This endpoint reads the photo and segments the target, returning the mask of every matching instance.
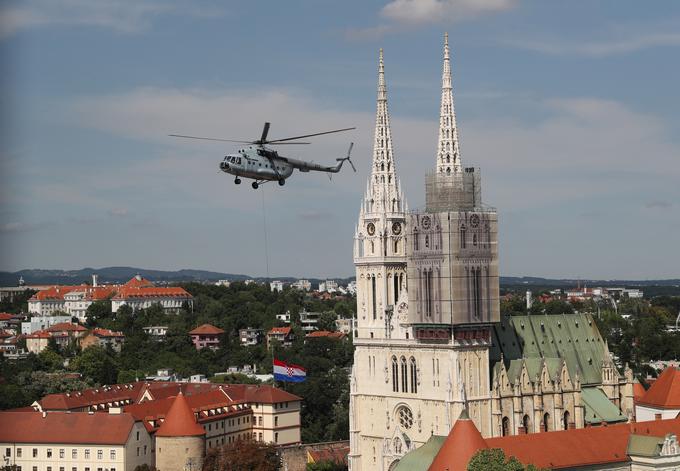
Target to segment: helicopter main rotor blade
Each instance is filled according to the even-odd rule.
[[[310,144],[310,142],[267,142],[267,145],[297,145]]]
[[[286,138],[263,142],[268,144],[271,143],[276,143],[285,141],[289,141],[303,138],[316,136],[334,133],[347,131],[352,130],[357,128],[351,127],[349,128],[339,129],[335,130],[317,133]]]
[[[242,143],[253,144],[254,142],[253,141],[237,140],[233,140],[217,138],[201,137],[185,135],[171,134],[169,134],[169,136],[174,137],[191,139],[206,140],[216,141],[229,142]]]
[[[269,131],[270,125],[270,123],[265,121],[261,137],[259,141],[261,143],[265,143]]]

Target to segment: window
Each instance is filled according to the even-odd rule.
[[[529,416],[527,415],[526,414],[523,418],[522,422],[524,430],[524,433],[529,434],[527,433],[531,433],[530,426],[531,426]]]
[[[6,448],[5,456],[7,457],[11,457],[11,448]]]
[[[550,422],[550,414],[546,412],[543,417],[543,431],[545,432],[550,431],[549,420]]]
[[[103,450],[99,449],[98,451],[97,449],[97,459],[101,460],[102,458],[103,460]]]
[[[52,449],[47,449],[46,455],[48,458],[52,457]],[[36,448],[36,453],[33,455],[36,456],[37,454],[37,450]]]
[[[392,356],[392,376],[393,388],[393,392],[398,392],[398,369],[397,360],[396,356]]]
[[[143,450],[144,455],[148,454],[147,453],[147,445],[144,445]]]
[[[413,393],[417,393],[417,370],[416,361],[414,357],[410,357],[410,370],[411,388],[411,392]]]
[[[136,440],[139,440],[140,438],[140,433],[138,430],[136,433]]]
[[[275,427],[278,426],[278,417],[274,417],[274,425]]]
[[[569,427],[570,415],[569,411],[565,411],[564,413],[563,420],[563,426],[564,430],[567,430]]]
[[[90,457],[90,450],[88,449],[86,449],[84,453],[85,459],[89,459]],[[88,471],[90,470],[85,470]]]
[[[402,392],[408,392],[408,386],[407,365],[406,359],[405,357],[401,357],[401,388]]]
[[[59,457],[60,459],[64,459],[65,457],[65,449],[60,449],[59,452]]]
[[[72,449],[72,459],[77,459],[78,453],[77,449]]]
[[[274,434],[274,440],[277,444],[278,442],[278,434],[279,436],[278,432]]]
[[[51,466],[47,466],[46,470],[48,471],[52,471],[52,467]]]
[[[71,471],[77,471],[77,467],[72,467]]]
[[[65,469],[62,465],[60,468],[59,466],[59,471],[65,471]]]
[[[261,432],[259,432],[258,437],[258,439],[260,442],[263,441],[263,433]]]
[[[17,448],[16,452],[16,456],[18,457],[22,457],[22,448]]]
[[[111,460],[115,460],[116,458],[116,450],[111,450],[110,453],[110,458]]]
[[[401,426],[405,429],[410,429],[413,424],[413,415],[410,409],[405,406],[401,406],[397,411],[397,418]]]
[[[503,417],[502,422],[502,436],[506,436],[510,435],[510,429],[509,418],[507,417]]]

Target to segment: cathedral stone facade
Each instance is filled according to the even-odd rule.
[[[355,355],[351,377],[349,466],[352,471],[392,470],[403,455],[425,443],[432,435],[446,435],[464,408],[484,437],[579,427],[594,423],[626,421],[632,412],[632,375],[629,369],[620,376],[590,315],[522,316],[501,321],[499,309],[498,226],[497,210],[482,203],[480,169],[463,167],[454,106],[448,38],[445,38],[438,142],[434,170],[426,176],[426,207],[410,212],[398,180],[389,118],[383,54],[380,50],[376,118],[371,173],[361,205],[354,241],[357,288],[357,320],[354,335]]]

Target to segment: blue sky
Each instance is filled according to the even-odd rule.
[[[270,276],[348,276],[353,274],[351,242],[370,163],[375,106],[377,53],[383,47],[397,169],[411,209],[424,204],[424,175],[434,164],[441,80],[442,36],[448,30],[453,54],[454,88],[463,164],[483,168],[483,200],[499,209],[501,274],[597,278],[659,278],[680,276],[680,137],[679,91],[680,3],[675,1],[404,0],[354,1],[307,0],[286,2],[157,0],[9,0],[0,7],[0,53],[2,58],[0,152],[0,270],[120,265],[165,269],[196,268],[265,276],[263,206],[268,234]],[[357,131],[315,139],[313,145],[284,149],[292,155],[319,162],[333,162],[353,140],[358,173],[344,172],[329,181],[324,174],[294,174],[283,189],[267,185],[257,192],[217,171],[222,156],[236,149],[225,143],[172,140],[168,132],[231,138],[257,138],[264,121],[272,121],[271,138],[357,125]]]

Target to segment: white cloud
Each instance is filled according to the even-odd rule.
[[[165,14],[186,14],[198,17],[218,16],[224,12],[215,8],[207,8],[193,4],[187,0],[69,0],[28,0],[21,2],[7,2],[0,10],[0,38],[8,37],[21,31],[41,26],[51,25],[92,26],[110,29],[123,33],[135,33],[148,29],[154,17]]]
[[[553,55],[579,55],[593,57],[598,57],[635,52],[655,47],[671,47],[680,46],[680,34],[676,31],[662,32],[634,33],[627,36],[607,40],[578,42],[572,41],[530,40],[513,40],[505,41],[506,44],[520,48]]]
[[[517,4],[517,0],[393,0],[383,7],[380,13],[382,17],[404,24],[416,24],[435,23],[447,21],[460,21],[474,18],[485,14],[503,11],[513,8]]]

